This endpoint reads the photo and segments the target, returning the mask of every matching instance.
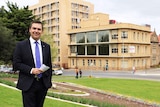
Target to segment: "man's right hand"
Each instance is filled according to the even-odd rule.
[[[32,68],[32,74],[38,75],[39,74],[43,72],[38,68]]]

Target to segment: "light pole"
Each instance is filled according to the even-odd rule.
[[[124,35],[125,37],[124,33],[124,31],[121,38],[122,40],[122,55],[123,53],[122,58],[122,70],[124,70]]]
[[[90,76],[89,76],[91,79],[92,75],[92,71],[93,63],[92,62],[90,63],[91,69]]]
[[[76,69],[77,67],[77,57],[78,53],[76,51]]]

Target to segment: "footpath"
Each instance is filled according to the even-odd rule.
[[[106,71],[102,70],[93,70],[95,69],[88,70],[84,70],[82,69],[83,72],[97,72],[102,73],[106,72],[117,73],[115,72],[120,73],[133,73],[133,70],[104,70]],[[140,70],[136,70],[135,73],[138,74],[159,74],[160,76],[160,68],[149,68],[151,69]],[[64,69],[64,71],[68,71],[75,72],[75,69]]]

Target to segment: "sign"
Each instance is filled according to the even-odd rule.
[[[135,46],[129,46],[129,53],[135,53]]]

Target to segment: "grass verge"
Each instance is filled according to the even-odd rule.
[[[6,87],[0,86],[1,93],[0,102],[1,100],[0,107],[22,107],[22,103],[21,92],[16,90],[10,89]],[[69,103],[65,102],[56,100],[54,100],[46,98],[44,103],[44,107],[54,107],[56,104],[56,107],[83,107],[85,106]]]
[[[133,98],[141,99],[147,102],[152,103],[156,103],[160,104],[160,92],[159,94],[160,86],[160,82],[158,81],[141,80],[129,79],[121,79],[103,78],[91,78],[85,77],[77,79],[76,79],[73,77],[55,76],[53,78],[54,81],[61,82],[68,82],[77,84],[85,86],[90,87],[97,89],[102,90],[109,93],[117,94]]]

